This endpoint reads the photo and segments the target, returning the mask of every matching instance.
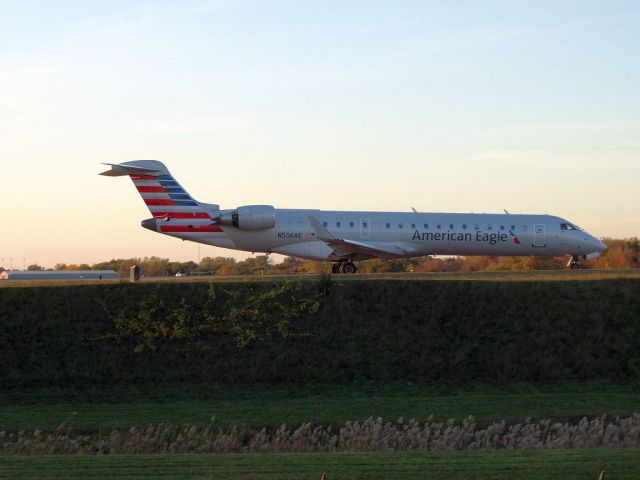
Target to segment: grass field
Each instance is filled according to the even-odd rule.
[[[27,456],[0,456],[0,477],[16,479],[38,478],[43,479],[70,478],[113,479],[161,478],[166,479],[285,480],[318,479],[325,470],[329,480],[402,479],[428,478],[453,480],[494,479],[540,480],[544,479],[581,480],[596,479],[601,469],[607,470],[607,480],[623,480],[637,478],[640,474],[640,449],[597,449],[587,450],[490,451],[430,453],[407,453],[401,452],[385,453],[301,454],[199,455]]]
[[[240,424],[253,427],[274,426],[284,423],[295,425],[310,421],[319,424],[338,424],[350,420],[361,420],[372,416],[394,421],[400,417],[423,420],[433,414],[435,420],[462,419],[472,414],[482,426],[500,420],[519,422],[529,417],[533,419],[550,418],[573,421],[585,416],[610,415],[626,415],[640,410],[640,385],[632,384],[627,385],[599,383],[563,383],[554,385],[533,385],[442,387],[418,385],[390,385],[386,384],[299,386],[234,385],[147,387],[111,387],[102,389],[80,390],[65,389],[5,390],[0,394],[0,430],[51,429],[65,422],[77,430],[92,431],[101,428],[122,428],[153,423],[190,424],[206,425],[212,423],[212,416],[216,425]]]
[[[59,372],[75,360],[78,371],[93,368],[99,373],[109,365],[102,357],[91,358],[98,351],[115,361],[112,374],[142,366],[137,373],[156,372],[160,365],[149,352],[131,357],[134,361],[118,363],[128,351],[82,341],[100,319],[95,313],[94,297],[139,303],[147,290],[176,290],[189,298],[198,298],[206,284],[187,285],[193,279],[175,279],[186,285],[148,285],[55,289],[5,290],[6,322],[5,364],[12,368],[27,364],[37,373],[49,368],[41,383],[29,383],[22,372],[23,385],[53,385],[54,376],[62,386],[29,388],[8,381],[0,391],[0,431],[52,430],[64,423],[80,436],[150,424],[245,425],[244,432],[286,423],[293,427],[305,422],[332,426],[368,417],[460,420],[472,414],[481,426],[503,420],[512,423],[549,418],[574,423],[583,416],[624,416],[640,411],[640,382],[614,373],[634,366],[603,354],[636,351],[637,281],[573,283],[569,280],[640,278],[640,271],[611,272],[584,271],[580,272],[525,272],[375,275],[335,277],[334,297],[350,308],[341,318],[339,310],[330,309],[312,326],[320,337],[331,325],[343,333],[301,350],[302,355],[293,356],[295,341],[270,350],[251,349],[244,358],[255,368],[277,361],[281,351],[292,370],[310,353],[321,360],[312,367],[320,370],[345,352],[355,352],[360,344],[364,360],[383,359],[382,366],[394,365],[416,341],[430,337],[445,339],[441,349],[420,346],[398,372],[414,372],[423,352],[444,357],[459,338],[468,339],[457,347],[489,348],[491,354],[477,355],[481,360],[509,350],[514,343],[495,344],[495,331],[508,332],[513,343],[524,337],[525,342],[496,366],[516,368],[509,376],[524,369],[528,342],[539,342],[542,351],[558,354],[549,364],[555,368],[577,351],[585,353],[572,366],[590,365],[569,378],[586,378],[608,360],[613,367],[591,382],[571,380],[548,384],[470,384],[464,381],[451,382],[452,375],[473,370],[476,360],[456,364],[442,384],[398,382],[396,372],[387,376],[391,381],[344,380],[341,384],[289,384],[221,383],[157,384],[142,380],[129,387],[110,377],[103,387],[94,375],[72,387]],[[88,455],[0,455],[0,478],[134,478],[317,479],[325,469],[331,479],[426,478],[469,479],[595,479],[602,468],[608,470],[607,480],[640,478],[640,448],[590,450],[500,450],[424,453],[396,452],[312,454]],[[523,318],[518,308],[506,313],[493,304],[510,305],[504,298],[522,306],[533,300],[545,314],[536,323],[516,323]],[[434,312],[403,308],[411,303],[395,299],[410,291],[429,296]],[[216,370],[212,362],[202,361],[195,370],[238,372],[228,358],[244,355],[244,350],[221,355],[223,368]],[[166,349],[170,365],[191,365],[181,353]],[[350,282],[360,279],[420,280],[414,284]],[[225,278],[220,281],[272,281],[275,277]],[[385,308],[365,302],[371,298],[394,298]],[[492,331],[491,341],[475,345],[474,338]],[[470,298],[468,309],[457,309],[461,295]],[[432,330],[418,329],[433,312]],[[512,283],[526,280],[563,281],[552,285],[541,283]],[[333,369],[359,364],[348,357],[346,362],[337,362]],[[56,364],[41,352],[61,352]],[[342,342],[346,331],[361,343]],[[460,280],[464,282],[426,283],[421,280]],[[537,369],[546,355],[529,360]],[[86,354],[81,362],[69,351]],[[613,325],[620,330],[615,337],[609,329]],[[173,378],[192,378],[179,373]],[[486,325],[478,330],[466,326]],[[267,286],[247,285],[245,289]],[[610,322],[598,323],[601,316]]]
[[[366,280],[403,280],[444,281],[448,280],[483,281],[574,281],[640,278],[640,269],[608,270],[593,270],[585,269],[581,270],[514,271],[478,272],[449,272],[381,273],[342,275],[333,275],[333,279],[341,281]],[[294,274],[290,275],[245,276],[197,277],[155,277],[141,280],[142,283],[171,282],[183,283],[200,282],[233,282],[290,281],[317,281],[321,276],[314,274]],[[116,280],[59,280],[41,281],[37,280],[21,281],[0,281],[0,287],[20,287],[55,286],[94,284],[107,284],[128,283],[126,278]]]

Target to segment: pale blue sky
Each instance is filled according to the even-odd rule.
[[[138,225],[149,214],[128,180],[99,177],[100,163],[145,158],[161,159],[195,198],[229,208],[250,203],[270,203],[278,207],[341,209],[451,211],[551,213],[571,219],[597,236],[640,236],[640,1],[423,2],[173,1],[172,2],[0,1],[0,173],[2,180],[0,258],[44,264],[93,262],[114,257],[156,255],[184,260],[197,258],[197,245],[150,233]],[[230,255],[234,252],[202,246],[201,255]]]

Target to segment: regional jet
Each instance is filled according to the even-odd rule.
[[[163,163],[155,160],[137,160],[116,164],[106,164],[112,168],[100,174],[107,176],[129,176],[153,216],[141,222],[144,228],[177,238],[230,249],[252,252],[276,253],[295,257],[333,262],[331,273],[356,273],[355,261],[377,258],[388,259],[401,259],[427,255],[549,256],[569,255],[568,268],[579,268],[580,260],[596,258],[607,248],[604,243],[565,219],[549,215],[501,214],[428,213],[416,212],[332,211],[297,209],[277,209],[270,205],[246,205],[231,209],[220,209],[219,205],[198,202],[178,183]]]

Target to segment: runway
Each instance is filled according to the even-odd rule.
[[[586,270],[579,270],[501,271],[490,272],[417,272],[382,273],[328,274],[331,280],[340,282],[347,281],[482,281],[505,282],[538,281],[584,281],[626,279],[640,279],[640,269],[606,270]],[[318,281],[324,276],[316,274],[290,274],[288,275],[259,275],[219,276],[149,277],[140,279],[140,283],[161,283],[226,282],[230,283],[242,282]],[[45,286],[86,285],[129,283],[128,278],[110,280],[59,280],[43,281],[39,280],[19,281],[4,280],[0,282],[0,287],[28,287]]]

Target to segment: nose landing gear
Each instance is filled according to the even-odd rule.
[[[331,268],[331,274],[352,274],[357,272],[357,268],[356,268],[355,264],[349,261],[342,261],[333,264]]]
[[[572,256],[569,261],[567,265],[568,268],[572,270],[576,270],[580,268],[579,257],[577,256]]]

